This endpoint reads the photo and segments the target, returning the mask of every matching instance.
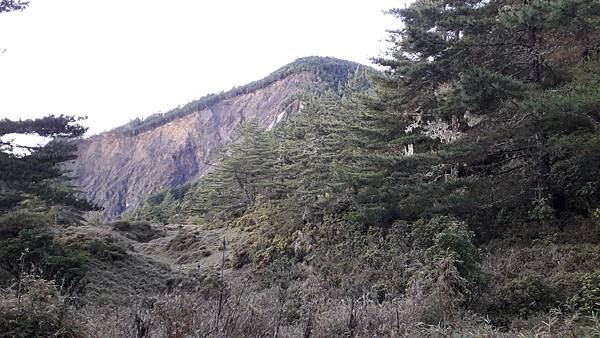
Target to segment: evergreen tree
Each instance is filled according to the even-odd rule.
[[[357,152],[364,154],[349,171],[349,182],[361,193],[357,194],[357,212],[363,222],[390,224],[397,218],[410,219],[452,213],[473,223],[504,224],[530,219],[532,212],[544,203],[552,209],[559,208],[565,192],[554,184],[556,174],[554,141],[566,134],[587,131],[586,139],[593,138],[595,117],[563,106],[564,110],[547,101],[558,88],[582,90],[570,82],[576,68],[583,62],[593,62],[590,57],[598,42],[598,4],[594,1],[556,1],[417,1],[407,8],[389,11],[405,23],[405,29],[392,32],[392,40],[396,43],[389,56],[377,61],[388,69],[383,77],[377,81],[374,95],[364,103],[363,117],[354,134],[359,141]],[[402,156],[402,148],[411,144],[415,152],[413,156]],[[588,92],[587,100],[593,100],[596,94]],[[508,219],[502,219],[505,214],[513,215]]]
[[[336,172],[336,168],[348,156],[345,145],[346,124],[352,117],[342,105],[340,96],[332,91],[327,91],[321,94],[307,93],[303,99],[303,110],[276,130],[283,162],[282,168],[287,195],[284,202],[288,204],[286,208],[299,214],[304,222],[316,223],[327,213],[337,212],[339,208],[344,208],[345,200],[345,191],[339,176]]]
[[[30,1],[14,0],[0,0],[0,13],[13,11],[25,9],[28,5]]]
[[[232,215],[239,215],[257,200],[259,195],[272,196],[279,194],[279,181],[276,168],[279,162],[273,142],[269,135],[259,127],[256,121],[252,120],[246,122],[240,127],[238,139],[229,146],[223,149],[212,171],[205,176],[194,191],[190,191],[191,207],[194,213],[204,215],[209,220],[213,217],[219,215],[226,218]]]
[[[79,196],[69,185],[70,179],[62,165],[67,161],[74,159],[74,153],[76,146],[72,141],[85,133],[85,128],[77,124],[74,117],[62,116],[50,116],[39,119],[14,121],[6,119],[0,121],[0,136],[5,136],[0,143],[0,166],[2,170],[0,177],[0,212],[8,212],[27,200],[40,200],[45,208],[60,205],[86,210],[94,207]],[[42,146],[36,146],[20,145],[7,138],[14,134],[34,135],[51,139],[48,143]]]
[[[77,224],[82,220],[80,212],[95,209],[93,205],[78,196],[77,192],[69,183],[70,179],[63,167],[66,161],[74,159],[75,140],[84,134],[85,128],[76,123],[76,118],[61,115],[44,117],[39,119],[13,121],[6,119],[0,121],[0,169],[0,285],[18,278],[24,269],[34,265],[42,271],[45,278],[51,279],[55,278],[60,279],[69,286],[74,286],[82,277],[85,271],[83,257],[66,252],[54,239],[54,235],[49,229],[50,225],[69,224]],[[21,145],[9,138],[16,134],[31,135],[50,138],[50,142],[40,146]]]

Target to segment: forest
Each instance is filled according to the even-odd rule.
[[[388,10],[402,28],[388,33],[393,46],[385,55],[374,59],[381,72],[359,67],[334,71],[310,58],[273,74],[273,81],[298,69],[317,69],[335,85],[307,90],[300,96],[304,109],[268,131],[252,120],[243,123],[234,142],[222,147],[211,171],[196,182],[160,192],[115,223],[91,225],[120,236],[89,238],[60,235],[56,227],[90,227],[83,215],[96,207],[80,199],[59,164],[70,159],[69,141],[82,136],[83,129],[73,118],[58,115],[35,121],[0,121],[0,135],[32,132],[55,140],[25,156],[13,154],[10,142],[1,143],[0,214],[0,336],[103,337],[545,337],[591,337],[600,335],[600,56],[600,3],[595,0],[417,0],[406,7]],[[184,265],[202,257],[215,257],[215,271],[172,275],[168,286],[156,294],[140,294],[121,305],[117,298],[86,298],[81,295],[93,269],[140,264],[128,245],[151,251],[147,244],[175,224],[196,226],[192,232],[179,231],[163,252]],[[198,108],[190,105],[210,105],[210,97],[159,117],[167,120]],[[122,132],[138,133],[154,123],[155,118],[128,125]],[[203,234],[221,235],[213,248],[203,242]],[[152,268],[147,284],[163,270]],[[251,91],[260,82],[233,91]],[[193,258],[188,255],[191,247],[199,247]]]

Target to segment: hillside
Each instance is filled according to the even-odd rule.
[[[53,141],[21,157],[10,151],[18,146],[8,141],[0,148],[0,336],[135,337],[600,337],[600,3],[596,0],[513,0],[438,1],[422,0],[388,12],[402,21],[402,29],[389,31],[392,48],[375,62],[385,70],[381,73],[352,72],[356,65],[333,59],[303,58],[264,80],[117,129],[79,144],[75,169],[88,196],[105,205],[108,217],[125,212],[118,221],[104,223],[96,217],[82,218],[93,206],[78,197],[61,165],[75,156],[74,144],[85,131],[72,116],[20,121],[0,120],[0,136],[15,133],[54,137]]]
[[[83,141],[79,146],[76,160],[72,166],[78,185],[87,199],[96,203],[103,208],[103,216],[113,218],[136,206],[148,196],[159,190],[183,184],[195,180],[208,170],[215,151],[219,145],[229,143],[234,137],[234,131],[244,121],[255,119],[262,128],[269,128],[301,109],[301,105],[296,96],[311,87],[336,88],[361,65],[332,58],[311,57],[299,59],[263,79],[218,95],[210,95],[163,114],[154,115],[142,120],[135,120],[126,125]]]
[[[265,132],[255,124],[244,124],[242,138],[228,145],[213,170],[199,182],[153,196],[130,217],[157,222],[189,222],[211,228],[242,229],[247,234],[239,260],[264,275],[255,278],[264,281],[269,273],[277,275],[281,302],[285,304],[285,336],[301,336],[301,328],[315,324],[315,336],[502,337],[561,337],[598,336],[600,303],[600,73],[600,7],[597,1],[553,1],[519,2],[489,1],[473,2],[420,1],[391,13],[403,19],[406,29],[392,32],[395,49],[379,62],[387,71],[373,79],[367,92],[354,90],[352,80],[337,93],[321,93],[303,101],[304,109],[273,129]],[[279,324],[266,318],[261,322],[279,333]]]

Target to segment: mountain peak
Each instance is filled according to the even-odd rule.
[[[215,94],[209,94],[163,113],[157,113],[149,116],[143,119],[137,118],[124,125],[111,130],[110,133],[118,133],[123,135],[134,136],[187,115],[210,107],[220,101],[259,90],[287,77],[296,74],[304,72],[310,73],[329,88],[336,89],[340,85],[346,83],[351,75],[359,69],[372,69],[368,67],[355,62],[339,59],[333,57],[309,56],[297,59],[273,72],[264,78],[241,86],[235,87],[227,91]]]

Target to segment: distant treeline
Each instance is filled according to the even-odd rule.
[[[275,82],[297,73],[304,72],[310,72],[316,76],[330,88],[336,89],[342,84],[346,83],[350,74],[354,73],[359,68],[367,68],[367,67],[357,63],[330,57],[322,57],[312,56],[298,59],[291,63],[277,70],[264,78],[239,87],[235,87],[229,91],[216,94],[210,94],[164,113],[159,113],[153,114],[143,119],[137,118],[124,125],[111,130],[111,132],[127,136],[135,136],[176,119],[207,108],[223,100],[242,95],[264,88]]]

